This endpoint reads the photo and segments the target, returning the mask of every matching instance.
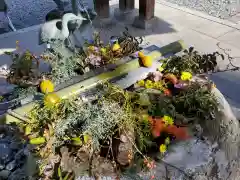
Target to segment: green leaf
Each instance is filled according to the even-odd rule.
[[[68,172],[66,176],[65,176],[63,180],[68,180],[69,174]]]
[[[28,124],[25,128],[25,135],[27,135],[31,134],[32,130],[32,127],[29,125]]]
[[[83,143],[80,137],[74,137],[76,138],[71,138],[72,142],[72,145],[79,146],[81,146]]]
[[[58,170],[58,174],[59,180],[63,180],[62,175],[61,169],[59,165]]]
[[[90,138],[91,137],[87,134],[84,134],[83,136],[84,142],[85,144],[89,142]]]
[[[37,137],[39,138],[34,138],[30,140],[30,144],[37,145],[38,145],[42,144],[46,142],[46,139],[43,137]]]

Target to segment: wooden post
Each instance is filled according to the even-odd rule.
[[[139,16],[135,17],[135,19],[133,23],[133,26],[139,28],[143,29],[147,29],[150,28],[156,24],[156,18],[154,17],[155,5],[155,0],[139,0]]]
[[[149,20],[153,18],[154,17],[155,5],[155,0],[139,0],[139,18],[146,20]]]
[[[5,2],[5,0],[1,0],[0,3],[0,12],[6,12],[7,10],[7,6]]]
[[[124,12],[126,11],[133,10],[133,8],[134,10],[135,0],[119,0],[119,9]]]
[[[126,23],[128,21],[132,21],[132,20],[134,17],[135,0],[119,0],[119,8],[116,8],[114,12],[115,18],[120,21],[124,21]]]
[[[110,14],[110,9],[109,0],[96,0],[95,3],[95,8],[97,13],[100,19],[101,18],[109,18]]]

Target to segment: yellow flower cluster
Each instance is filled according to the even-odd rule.
[[[149,80],[148,79],[145,83],[145,87],[146,89],[150,89],[154,88],[154,82],[153,82]]]
[[[192,74],[188,72],[182,72],[181,75],[181,80],[186,81],[192,79]]]
[[[174,121],[172,117],[165,115],[164,114],[163,120],[166,125],[173,125],[174,123]]]
[[[145,87],[147,89],[157,89],[162,90],[163,89],[162,82],[158,81],[160,82],[154,82],[150,80],[145,80],[147,81],[141,80],[137,82],[137,85],[141,87]]]
[[[160,153],[164,154],[167,150],[167,147],[170,143],[170,139],[168,136],[165,140],[165,144],[161,144],[159,148]]]
[[[161,144],[159,148],[159,150],[162,154],[166,152],[167,148],[168,147],[164,144]]]
[[[137,85],[141,86],[139,87],[144,87],[145,83],[145,81],[143,80],[141,80],[137,82]]]

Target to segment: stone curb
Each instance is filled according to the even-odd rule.
[[[25,33],[31,31],[33,31],[40,28],[42,24],[38,24],[40,25],[36,25],[21,29],[20,29],[16,31],[9,32],[2,34],[0,34],[0,39],[4,38],[8,38],[10,36],[20,35],[21,33]]]

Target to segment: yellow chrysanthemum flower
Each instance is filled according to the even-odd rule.
[[[192,74],[188,72],[182,72],[181,75],[181,80],[186,81],[191,79],[192,78]]]
[[[145,85],[145,81],[143,80],[141,80],[137,82],[137,86],[138,85],[142,87]]]
[[[170,138],[168,136],[165,140],[165,144],[168,145],[170,144]]]
[[[147,80],[145,84],[145,88],[149,89],[153,88],[153,82],[149,80]]]
[[[146,84],[152,84],[154,83],[150,80],[146,80]]]
[[[159,148],[159,149],[161,153],[165,153],[167,150],[167,146],[165,144],[161,144]]]
[[[152,89],[154,87],[150,84],[145,84],[145,88],[148,89]]]
[[[166,115],[164,115],[163,120],[166,125],[173,125],[174,123],[174,122],[173,118],[170,117]]]
[[[152,86],[153,84],[153,88],[158,89],[158,83],[157,82],[153,82]]]
[[[155,82],[155,88],[161,90],[163,86],[162,82]]]

